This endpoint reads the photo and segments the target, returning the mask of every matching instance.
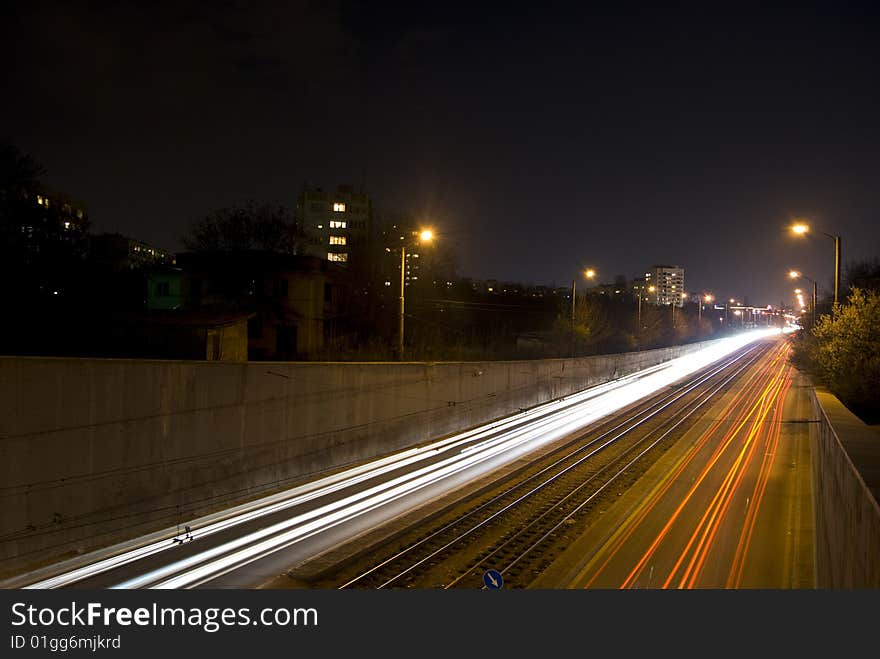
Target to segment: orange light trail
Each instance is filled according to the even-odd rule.
[[[719,418],[704,432],[662,485],[651,494],[629,526],[609,549],[608,556],[585,586],[589,588],[698,453],[714,436],[723,421],[737,417],[734,413],[737,408],[747,408],[742,416],[720,439],[711,456],[669,518],[620,587],[625,588],[633,587],[700,487],[717,466],[721,457],[735,447],[736,453],[721,482],[662,587],[696,588],[716,537],[729,512],[733,499],[741,487],[760,447],[765,449],[732,566],[726,582],[729,588],[740,585],[745,560],[772,465],[781,430],[782,404],[791,385],[790,368],[787,362],[789,346],[784,343],[774,350],[766,363],[752,373],[738,394],[724,406]]]
[[[670,477],[666,479],[658,491],[648,498],[635,520],[615,542],[609,551],[608,556],[603,563],[596,571],[584,587],[589,588],[601,574],[617,553],[625,544],[680,475],[691,463],[718,429],[727,419],[732,410],[755,391],[760,388],[760,378],[763,372],[757,371],[749,374],[740,392],[735,394],[733,398],[725,407],[722,413],[715,419],[710,427],[695,443],[673,471]],[[713,457],[723,449],[720,444],[713,453]]]
[[[755,416],[753,424],[735,461],[725,477],[724,482],[716,495],[716,505],[696,551],[692,558],[686,571],[679,584],[679,588],[694,588],[696,584],[715,537],[728,510],[734,495],[739,488],[754,456],[759,443],[757,439],[768,414],[774,406],[785,381],[774,378],[762,398],[762,408]]]
[[[780,403],[777,407],[768,436],[767,446],[756,483],[750,499],[754,504],[749,507],[746,520],[737,547],[733,563],[726,584],[726,588],[737,588],[741,585],[742,575],[745,566],[745,562],[763,496],[769,479],[774,457],[778,448],[782,425],[782,415],[783,407]],[[791,385],[791,379],[786,379],[785,390],[780,396],[783,401]]]

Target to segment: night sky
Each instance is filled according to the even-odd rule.
[[[584,265],[594,266],[603,280],[635,275],[656,262],[685,266],[687,291],[710,290],[721,298],[748,296],[751,303],[793,302],[786,270],[798,267],[829,289],[833,271],[833,242],[826,238],[795,239],[785,230],[792,216],[808,216],[816,227],[843,236],[844,261],[880,256],[880,57],[880,10],[842,2],[772,8],[709,2],[669,9],[616,1],[605,5],[537,3],[531,8],[448,3],[217,3],[222,9],[184,2],[21,3],[17,15],[4,15],[0,29],[5,67],[0,133],[45,164],[48,184],[88,203],[94,231],[117,231],[175,251],[189,224],[216,208],[251,199],[294,207],[303,185],[364,184],[377,209],[414,212],[458,247],[460,275],[566,286]]]

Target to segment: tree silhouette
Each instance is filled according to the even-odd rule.
[[[260,250],[293,254],[297,253],[301,245],[303,234],[294,214],[284,206],[262,205],[249,202],[243,205],[238,205],[213,211],[203,219],[192,226],[188,234],[183,237],[184,246],[191,251],[235,251]]]

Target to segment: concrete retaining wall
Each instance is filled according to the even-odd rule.
[[[880,492],[880,433],[869,427],[845,408],[837,398],[818,388],[813,399],[814,418],[819,420],[812,434],[815,537],[816,583],[819,588],[851,589],[856,588],[880,588],[880,507],[876,498]]]
[[[291,484],[319,472],[358,462],[456,432],[685,354],[706,344],[695,344],[667,349],[575,359],[470,363],[250,363],[0,357],[0,577],[157,530]]]

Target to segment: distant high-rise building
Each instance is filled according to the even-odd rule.
[[[370,197],[363,193],[354,192],[351,185],[339,185],[335,192],[324,191],[320,188],[306,187],[298,199],[298,216],[301,220],[305,237],[304,254],[338,263],[347,264],[353,260],[366,259],[369,251],[372,217],[372,207]]]
[[[656,265],[645,272],[645,289],[647,293],[647,297],[653,304],[682,306],[685,292],[684,283],[684,269],[678,266]],[[650,291],[653,285],[654,290]]]

